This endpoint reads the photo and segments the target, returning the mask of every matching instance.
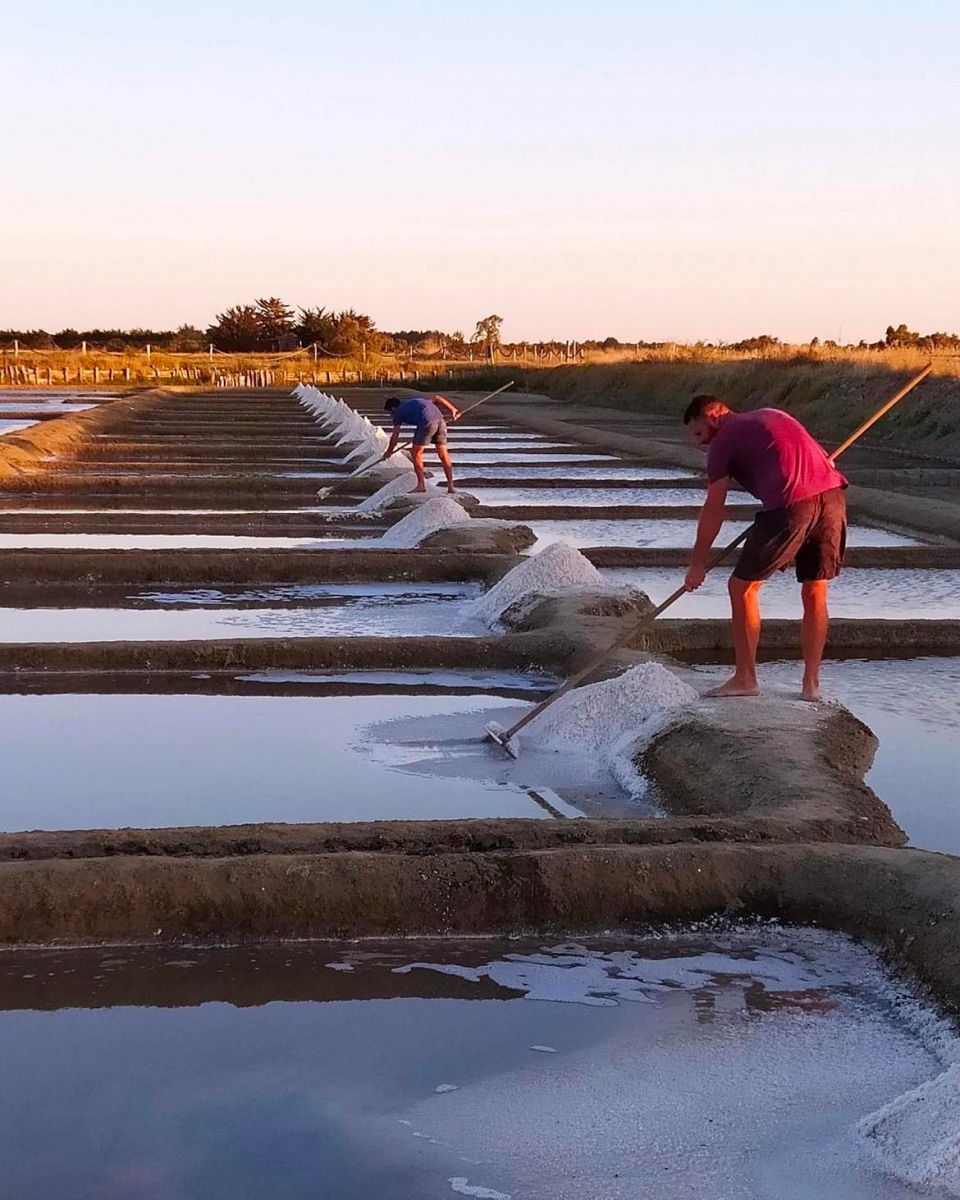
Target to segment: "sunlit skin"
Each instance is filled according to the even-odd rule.
[[[764,581],[744,581],[732,575],[728,581],[735,655],[735,671],[729,680],[705,694],[710,697],[718,698],[758,696],[760,691],[757,676],[757,651],[761,627],[759,593]],[[801,695],[804,700],[814,702],[821,698],[819,673],[828,631],[828,580],[818,580],[800,585],[803,608],[802,641],[804,668]],[[696,541],[685,578],[685,587],[692,593],[704,583],[711,549],[723,524],[726,500],[731,481],[728,476],[708,485],[707,495],[698,520]],[[693,442],[705,451],[728,414],[728,409],[713,415],[707,415],[693,420],[686,426]]]
[[[418,484],[413,490],[414,493],[426,493],[426,481],[423,461],[425,446],[415,445],[411,451],[411,457]],[[445,444],[435,446],[446,479],[448,495],[455,495],[452,460]],[[459,409],[447,398],[438,394],[427,397],[453,421],[458,420],[461,414]],[[401,427],[394,426],[387,448],[382,457],[384,461],[393,454],[401,436]]]

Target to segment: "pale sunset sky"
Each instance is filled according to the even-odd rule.
[[[109,0],[6,7],[0,92],[5,119],[0,175],[0,328],[205,325],[225,306],[273,294],[293,304],[360,309],[384,328],[472,329],[478,317],[499,312],[505,338],[733,339],[766,331],[789,340],[879,338],[889,322],[926,330],[960,329],[960,7],[956,2],[821,2],[488,0],[484,4],[303,0],[280,3]]]

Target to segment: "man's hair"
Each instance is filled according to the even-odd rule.
[[[401,401],[399,397],[394,396],[387,399],[384,405],[384,411],[391,412],[400,405]]]
[[[721,417],[730,412],[730,408],[717,395],[707,394],[697,394],[690,401],[683,415],[683,424],[688,425],[694,421],[702,418]]]

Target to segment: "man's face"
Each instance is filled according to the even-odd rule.
[[[707,417],[700,417],[691,421],[687,426],[690,436],[697,445],[705,449],[716,434],[717,426],[709,421]]]

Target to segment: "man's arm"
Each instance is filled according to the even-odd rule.
[[[453,421],[459,419],[461,412],[457,407],[444,396],[437,394],[432,397],[434,403],[440,408],[448,413]]]
[[[693,591],[701,586],[705,578],[710,551],[724,521],[726,499],[730,483],[729,477],[724,477],[708,485],[707,495],[698,520],[696,539],[685,581],[687,591]]]
[[[389,458],[395,451],[401,432],[401,425],[394,423],[387,448],[382,456],[382,460]]]

